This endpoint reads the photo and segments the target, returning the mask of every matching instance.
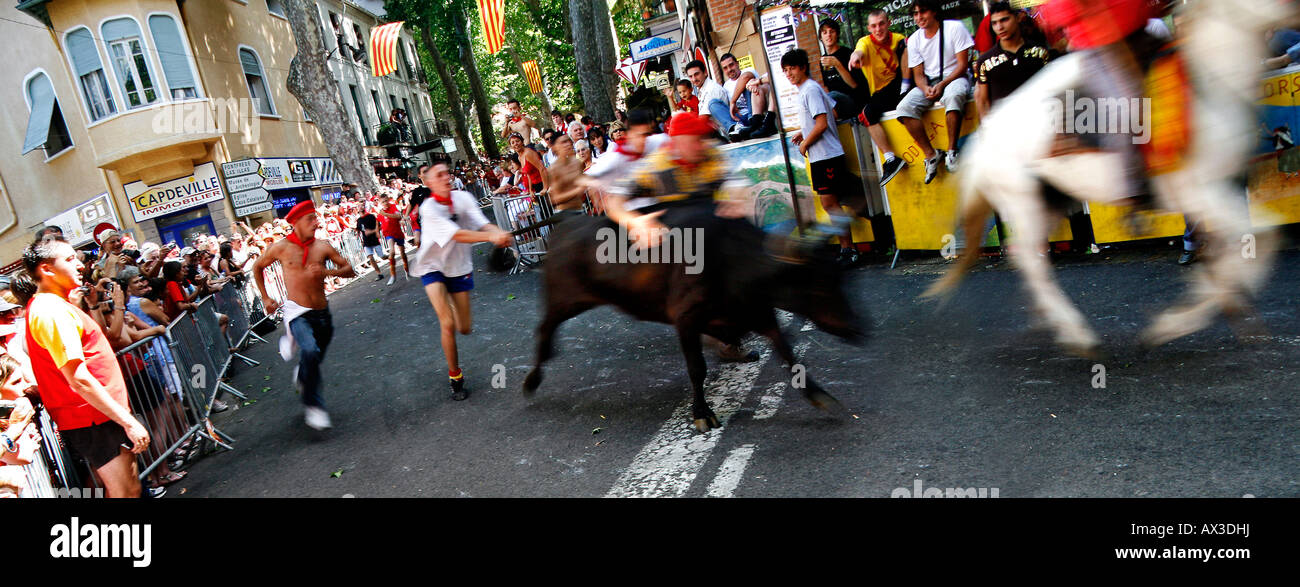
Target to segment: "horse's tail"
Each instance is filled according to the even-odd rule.
[[[947,299],[964,278],[966,273],[976,264],[979,258],[984,227],[993,211],[992,207],[971,182],[963,182],[961,225],[967,240],[966,246],[957,261],[943,276],[919,296],[923,299],[939,298]]]

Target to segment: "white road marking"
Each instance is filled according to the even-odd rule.
[[[686,493],[715,448],[730,416],[743,405],[759,374],[772,355],[772,348],[768,343],[760,353],[760,359],[751,363],[725,363],[713,371],[705,382],[706,396],[715,413],[724,426],[700,435],[691,424],[691,399],[679,404],[667,421],[638,454],[608,492],[605,497],[680,497]],[[741,462],[734,450],[709,488],[731,486],[732,491],[738,485],[753,445]],[[763,398],[770,409],[766,417],[770,417],[779,406],[781,400],[779,392],[774,399]],[[778,322],[783,326],[789,325],[796,317],[792,314],[778,310]],[[806,351],[811,342],[805,340],[794,347],[796,358]]]
[[[766,346],[761,352],[759,360],[751,363],[727,363],[715,370],[705,382],[706,396],[715,413],[724,426],[700,435],[691,424],[691,401],[689,397],[680,404],[648,444],[642,449],[608,492],[605,497],[679,497],[685,494],[717,444],[729,418],[744,402],[758,375],[772,354],[770,346]]]
[[[766,419],[772,417],[780,406],[782,402],[782,396],[787,386],[786,381],[779,381],[768,386],[764,394],[760,399],[760,405],[753,418],[757,420]]]
[[[728,498],[732,497],[742,478],[745,469],[756,448],[755,444],[746,444],[732,450],[721,465],[718,473],[706,491],[706,496]]]

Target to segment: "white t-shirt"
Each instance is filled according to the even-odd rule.
[[[710,115],[709,104],[713,101],[721,101],[725,106],[730,104],[730,98],[723,86],[719,85],[713,78],[709,77],[705,81],[704,85],[697,89],[696,93],[699,98],[700,110],[699,115],[706,116]]]
[[[810,77],[799,85],[800,116],[801,130],[806,137],[815,125],[815,116],[825,114],[828,127],[808,149],[807,154],[810,162],[817,162],[843,155],[844,151],[838,137],[838,133],[833,110],[834,104],[829,95],[820,84]]]
[[[912,34],[907,41],[910,68],[924,63],[924,72],[927,78],[940,78],[952,73],[958,67],[957,54],[968,50],[974,46],[974,40],[961,22],[954,20],[944,20],[942,24],[942,33],[936,32],[933,38],[927,39],[925,29],[919,29]],[[939,42],[941,35],[944,41],[942,70],[940,69],[939,58],[940,51]]]
[[[586,173],[587,176],[602,180],[606,187],[624,176],[635,166],[636,162],[653,153],[669,141],[669,136],[661,133],[648,136],[645,140],[644,151],[640,157],[634,158],[615,149],[611,149],[599,158]]]
[[[730,104],[730,100],[734,95],[736,85],[741,78],[743,78],[745,73],[749,73],[753,75],[754,79],[758,79],[759,75],[755,69],[751,68],[741,69],[740,75],[735,80],[729,79],[723,84],[725,95],[726,104]],[[737,111],[743,111],[749,109],[749,101],[747,96],[743,94],[737,101]]]
[[[448,277],[458,277],[473,272],[472,245],[465,243],[457,243],[452,239],[458,230],[477,230],[490,222],[480,210],[476,199],[468,192],[456,190],[451,194],[452,204],[457,218],[453,222],[451,212],[447,206],[438,203],[432,196],[425,199],[419,207],[420,224],[422,229],[420,247],[412,264],[412,275],[424,275],[438,270]]]

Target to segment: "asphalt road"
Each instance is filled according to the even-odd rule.
[[[558,352],[536,397],[527,400],[518,390],[532,358],[532,334],[539,314],[539,270],[511,276],[478,270],[473,298],[474,332],[460,340],[470,399],[451,402],[434,314],[416,278],[389,286],[366,277],[330,296],[336,332],[325,362],[325,397],[336,428],[320,434],[306,428],[290,371],[271,345],[256,345],[246,353],[263,364],[236,370],[231,383],[248,394],[251,402],[213,418],[237,443],[192,465],[187,479],[171,487],[168,497],[589,497],[612,496],[877,497],[929,488],[982,488],[1003,497],[1294,497],[1300,494],[1299,324],[1300,252],[1286,251],[1257,306],[1269,335],[1241,341],[1223,324],[1143,354],[1135,337],[1148,319],[1182,292],[1187,269],[1175,265],[1176,251],[1148,249],[1058,262],[1062,284],[1103,338],[1108,358],[1098,361],[1066,357],[1031,325],[1018,275],[1000,264],[987,264],[970,276],[952,304],[942,309],[915,300],[942,267],[934,262],[914,262],[891,271],[884,263],[853,270],[846,292],[870,316],[873,332],[864,347],[848,346],[794,318],[786,326],[809,373],[845,405],[847,415],[828,417],[788,390],[789,375],[762,341],[749,344],[765,353],[760,363],[720,366],[709,356],[711,402],[725,426],[702,436],[688,426],[689,384],[674,332],[666,325],[640,323],[605,307],[567,322],[558,333]],[[1105,388],[1095,388],[1099,364],[1105,369]],[[506,380],[504,388],[493,388],[494,367]]]

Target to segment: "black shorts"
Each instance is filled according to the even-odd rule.
[[[866,200],[860,179],[847,169],[845,156],[841,155],[833,158],[820,161],[811,162],[810,166],[813,190],[820,195],[829,195],[835,197],[838,203],[843,206],[847,206],[860,214],[866,209]]]
[[[870,95],[862,111],[863,116],[867,119],[869,125],[879,124],[885,114],[896,109],[902,98],[901,89],[901,77],[897,77],[889,84],[881,88],[876,92]]]
[[[123,427],[117,423],[111,420],[107,422],[86,427],[67,430],[60,430],[60,435],[67,446],[87,460],[92,469],[99,469],[121,454],[122,444],[131,445]]]

